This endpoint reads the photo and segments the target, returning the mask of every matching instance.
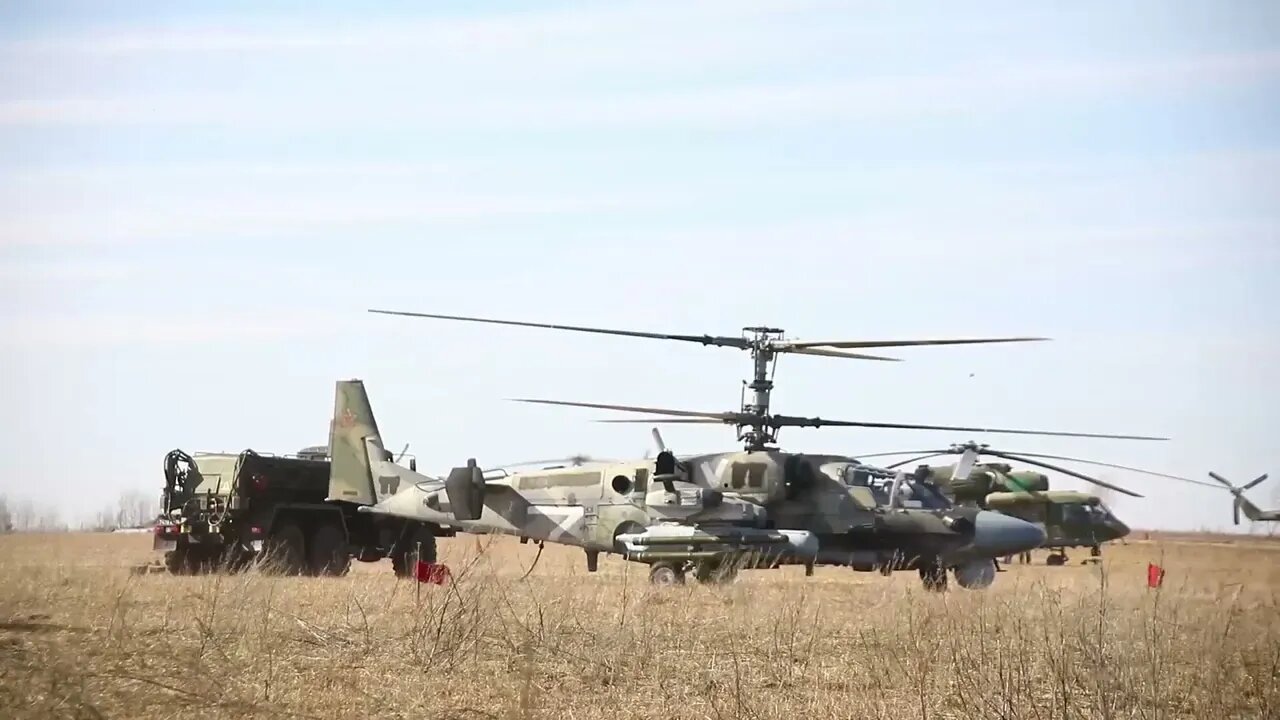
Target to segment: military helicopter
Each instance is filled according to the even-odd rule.
[[[996,557],[1039,546],[1046,537],[1041,527],[1004,514],[954,504],[924,478],[873,467],[845,455],[784,452],[774,447],[780,427],[847,426],[1161,440],[1156,437],[831,420],[770,414],[771,370],[778,354],[789,353],[876,360],[896,359],[848,352],[849,348],[1034,341],[1045,338],[995,338],[954,340],[793,342],[781,339],[781,329],[748,326],[741,337],[665,334],[372,309],[377,313],[675,340],[749,350],[753,359],[752,398],[737,412],[706,412],[535,399],[516,401],[668,415],[655,422],[735,424],[743,450],[676,457],[654,432],[660,448],[654,460],[599,464],[488,477],[473,460],[453,470],[442,484],[395,466],[382,448],[362,386],[339,383],[335,414],[358,409],[331,444],[372,460],[363,469],[353,463],[340,482],[351,484],[351,493],[387,476],[407,480],[402,493],[379,497],[364,510],[473,531],[497,531],[584,547],[589,571],[595,570],[599,552],[617,552],[629,560],[648,563],[652,583],[680,583],[691,569],[700,581],[732,576],[738,567],[776,567],[783,564],[840,565],[863,571],[917,570],[927,589],[945,589],[948,569],[962,587],[984,588],[994,579]],[[651,422],[640,418],[601,422]],[[340,466],[335,449],[335,479]]]
[[[969,504],[1007,514],[1043,526],[1047,532],[1043,547],[1052,550],[1045,563],[1056,566],[1068,563],[1066,549],[1076,547],[1089,547],[1091,562],[1101,557],[1101,545],[1127,536],[1130,530],[1111,510],[1101,495],[1068,490],[1051,490],[1046,474],[1030,470],[1015,470],[1007,463],[978,461],[982,455],[1029,464],[1075,477],[1110,491],[1136,497],[1140,494],[1071,469],[1044,462],[1042,458],[1087,464],[1182,480],[1186,478],[1117,464],[1059,455],[1003,451],[970,441],[935,450],[895,451],[857,455],[861,459],[910,454],[914,457],[885,465],[890,469],[948,454],[961,455],[957,463],[940,466],[920,465],[917,471],[945,489],[949,497],[962,504]]]

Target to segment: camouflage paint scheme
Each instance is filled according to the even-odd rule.
[[[1130,529],[1095,495],[1078,491],[1050,490],[1048,477],[1043,473],[1028,470],[1014,471],[1007,463],[977,463],[965,478],[963,472],[957,473],[960,463],[928,467],[928,477],[946,492],[957,503],[973,505],[1000,512],[1041,526],[1045,531],[1044,548],[1096,547],[1129,535]]]
[[[985,587],[994,578],[995,557],[1038,547],[1045,538],[1042,528],[1004,515],[970,507],[955,507],[938,493],[932,505],[905,507],[891,505],[883,489],[858,481],[857,469],[869,467],[845,456],[789,453],[770,449],[676,457],[665,449],[655,458],[628,462],[591,464],[514,473],[482,471],[473,461],[452,470],[447,478],[432,477],[396,464],[385,448],[362,380],[337,381],[331,439],[330,500],[359,503],[363,512],[394,516],[430,525],[477,533],[497,532],[584,548],[589,569],[594,571],[599,553],[618,553],[651,566],[651,574],[666,566],[678,582],[691,562],[709,566],[767,550],[768,564],[831,564],[884,572],[916,568],[929,587],[945,586],[946,570],[951,569],[963,587]]]

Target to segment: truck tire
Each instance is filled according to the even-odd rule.
[[[188,563],[187,548],[184,546],[180,546],[176,549],[165,553],[164,560],[166,568],[170,574],[177,575],[187,575],[192,574]]]
[[[286,522],[275,529],[268,538],[264,546],[260,566],[268,574],[301,575],[306,566],[304,535],[301,529],[295,524]]]
[[[309,557],[309,567],[311,574],[318,576],[345,576],[350,568],[350,556],[348,550],[346,532],[342,526],[334,523],[324,523],[319,526],[311,537]]]
[[[436,537],[427,527],[419,527],[410,533],[406,546],[393,554],[392,559],[393,570],[397,578],[414,577],[416,565],[419,560],[431,563],[436,562],[437,556]],[[419,556],[419,543],[421,548],[421,555]]]

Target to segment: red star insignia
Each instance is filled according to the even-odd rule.
[[[338,418],[338,423],[340,427],[347,428],[354,426],[356,418],[353,412],[347,407]]]

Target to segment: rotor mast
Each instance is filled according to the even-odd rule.
[[[770,396],[774,385],[772,378],[778,356],[773,348],[774,341],[782,339],[783,329],[760,326],[744,327],[744,338],[752,355],[754,374],[748,387],[752,392],[752,402],[742,404],[741,412],[751,420],[745,425],[751,429],[738,432],[739,440],[745,441],[747,450],[761,450],[776,442],[777,430],[766,422],[769,415]]]

